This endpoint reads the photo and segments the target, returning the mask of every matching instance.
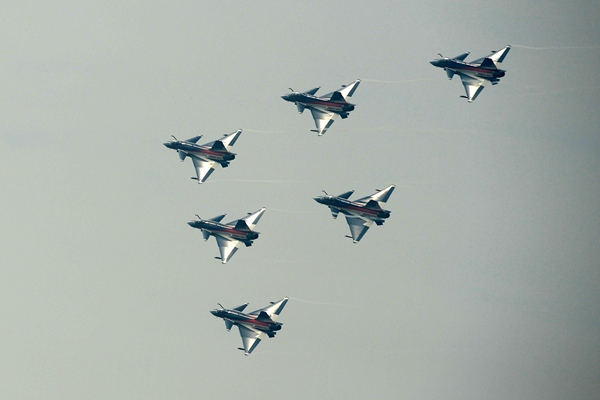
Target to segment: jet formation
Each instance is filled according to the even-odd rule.
[[[381,204],[387,202],[396,185],[392,185],[371,195],[352,201],[348,198],[354,193],[354,189],[336,196],[328,195],[324,190],[325,196],[316,197],[314,200],[321,204],[328,206],[335,220],[340,212],[344,214],[352,235],[347,237],[353,239],[354,244],[359,242],[372,224],[374,222],[378,225],[383,225],[386,219],[390,217],[390,211],[382,209]]]
[[[247,307],[248,303],[239,306],[232,309],[226,309],[220,304],[218,304],[220,308],[209,312],[215,316],[224,320],[227,331],[230,331],[233,325],[237,326],[242,337],[243,347],[238,349],[244,351],[245,356],[250,355],[264,337],[273,338],[279,330],[281,330],[282,324],[276,321],[279,315],[288,301],[288,296],[276,302],[273,302],[268,306],[247,314],[242,311]]]
[[[357,244],[373,224],[383,225],[392,213],[382,207],[388,200],[395,188],[394,184],[377,191],[373,194],[356,200],[350,200],[353,190],[334,196],[323,191],[325,195],[313,199],[319,203],[328,206],[335,220],[341,212],[345,217],[352,235],[346,235]],[[248,302],[232,309],[226,309],[219,303],[219,308],[209,312],[215,316],[224,320],[226,328],[229,332],[234,325],[238,327],[242,339],[244,355],[250,355],[264,337],[273,338],[283,325],[276,321],[288,301],[288,296],[265,307],[247,314],[243,312]],[[499,68],[511,47],[507,46],[500,50],[493,51],[490,55],[467,63],[468,52],[453,58],[442,57],[430,63],[445,70],[449,79],[458,73],[464,85],[468,102],[474,101],[487,84],[496,85],[506,72]],[[301,93],[290,89],[292,93],[281,96],[284,100],[295,104],[300,114],[306,109],[310,110],[316,126],[315,132],[320,136],[326,133],[338,116],[345,120],[356,106],[348,101],[354,93],[361,81],[355,81],[323,96],[315,96],[320,86]],[[219,247],[220,257],[216,257],[225,265],[242,245],[251,246],[259,236],[259,232],[253,230],[265,211],[264,207],[244,217],[227,223],[221,223],[226,214],[204,220],[197,215],[197,219],[188,223],[191,227],[200,229],[206,242],[213,235]],[[201,145],[196,144],[202,136],[197,136],[181,141],[172,136],[174,140],[164,143],[166,147],[177,151],[181,161],[191,157],[197,176],[192,178],[203,184],[212,173],[216,164],[226,168],[235,157],[231,149],[243,131],[237,130],[217,140]]]
[[[473,102],[481,92],[486,84],[490,84],[495,85],[499,83],[499,79],[505,76],[506,71],[499,68],[512,46],[508,45],[500,50],[494,51],[488,56],[472,61],[468,63],[463,60],[471,53],[467,52],[453,58],[444,57],[440,54],[442,58],[434,60],[430,62],[434,66],[445,70],[450,81],[456,73],[459,75],[465,88],[466,96],[460,96],[467,99],[469,103]]]
[[[318,133],[318,136],[322,136],[333,123],[335,117],[339,116],[343,119],[347,118],[350,112],[355,109],[355,104],[349,103],[347,99],[353,95],[361,80],[356,80],[348,85],[344,85],[339,89],[320,97],[314,95],[321,87],[316,87],[305,92],[297,92],[290,88],[292,93],[282,96],[284,100],[295,103],[300,114],[307,108],[311,111],[317,129],[312,131]]]
[[[230,151],[231,146],[233,146],[243,131],[241,129],[229,134],[225,134],[223,138],[199,146],[197,143],[202,136],[198,136],[182,141],[177,140],[174,136],[172,141],[164,143],[166,147],[177,151],[182,162],[187,157],[192,159],[196,172],[196,177],[191,177],[201,183],[205,182],[214,170],[215,164],[219,163],[223,168],[228,167],[230,162],[235,159],[235,154]]]
[[[252,245],[254,240],[259,237],[259,232],[252,231],[266,210],[264,207],[253,213],[249,213],[246,217],[224,224],[220,222],[227,214],[223,214],[210,219],[205,220],[197,216],[198,219],[187,223],[192,227],[201,230],[205,241],[207,241],[211,236],[215,236],[220,252],[220,257],[214,257],[220,259],[223,264],[227,263],[235,253],[242,243],[247,247]]]

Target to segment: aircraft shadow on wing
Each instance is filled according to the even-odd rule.
[[[260,342],[265,337],[273,338],[282,327],[282,323],[275,322],[288,301],[288,297],[285,297],[277,302],[273,302],[268,306],[247,314],[242,312],[249,303],[246,303],[232,309],[226,309],[219,303],[219,308],[209,312],[215,316],[224,320],[228,332],[234,325],[238,327],[243,343],[243,348],[239,348],[246,356],[251,354]]]
[[[215,164],[220,164],[223,168],[228,167],[230,162],[235,159],[235,154],[229,150],[235,143],[241,134],[243,130],[238,130],[229,134],[225,134],[222,138],[199,146],[197,143],[202,136],[197,136],[183,141],[177,140],[174,136],[172,141],[164,143],[166,147],[177,151],[182,162],[187,157],[192,159],[196,173],[196,177],[191,177],[201,183],[205,182],[208,177],[213,173]]]
[[[316,87],[310,90],[300,93],[290,89],[292,93],[282,96],[284,100],[295,103],[301,115],[307,107],[311,112],[317,128],[312,132],[317,132],[321,137],[333,123],[335,118],[339,116],[343,119],[347,118],[350,112],[355,109],[355,104],[349,103],[347,99],[353,95],[361,80],[356,80],[348,85],[343,85],[340,89],[322,96],[314,96],[321,87]]]
[[[328,206],[335,220],[340,212],[344,215],[351,231],[351,236],[346,236],[352,239],[354,243],[359,242],[372,224],[374,222],[378,225],[383,225],[386,219],[390,217],[391,212],[382,208],[381,204],[386,203],[395,188],[395,184],[390,186],[371,195],[352,201],[348,198],[355,192],[352,190],[333,197],[325,192],[324,196],[313,198],[319,203]]]
[[[197,220],[187,222],[190,226],[201,230],[205,241],[207,241],[213,235],[216,239],[220,253],[220,257],[214,257],[220,259],[223,264],[228,262],[242,244],[248,247],[259,237],[259,233],[253,230],[256,225],[266,210],[264,207],[253,213],[249,213],[246,217],[224,224],[220,222],[226,214],[219,215],[213,218],[204,220],[197,216]]]
[[[469,103],[475,100],[487,84],[495,85],[499,83],[500,78],[504,77],[507,71],[500,69],[501,64],[511,48],[509,45],[497,51],[494,51],[489,55],[468,63],[463,60],[471,53],[467,52],[453,58],[443,57],[440,53],[440,58],[429,62],[435,66],[445,70],[450,81],[456,73],[460,76],[466,92],[466,96],[460,96],[467,99]]]

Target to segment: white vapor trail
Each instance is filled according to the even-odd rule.
[[[520,45],[512,45],[512,47],[514,47],[533,50],[558,50],[579,49],[600,49],[600,46],[562,46],[540,47],[535,47]]]
[[[289,133],[295,132],[291,130],[279,131],[270,131],[260,130],[248,129],[244,129],[245,132],[265,133],[270,134]]]
[[[321,214],[321,212],[313,212],[297,211],[289,210],[274,208],[269,208],[269,210],[277,211],[281,212],[299,214]]]
[[[427,81],[432,81],[432,79],[422,79],[402,80],[394,80],[396,81],[389,80],[385,80],[365,79],[361,79],[361,80],[366,82],[385,83],[395,83],[393,84],[406,83],[418,82]]]
[[[299,299],[300,298],[289,297],[290,300],[294,300],[299,301],[305,303],[320,305],[325,305],[344,306],[348,306],[345,304],[340,303],[322,302],[316,302]]]
[[[294,180],[261,180],[239,179],[217,179],[215,180],[211,180],[204,183],[205,184],[209,183],[222,182],[236,182],[257,183],[306,183],[310,181]]]

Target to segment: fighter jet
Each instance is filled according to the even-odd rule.
[[[223,168],[228,167],[231,160],[235,159],[235,154],[229,151],[230,147],[234,145],[236,141],[243,131],[241,129],[229,134],[225,134],[223,138],[198,146],[197,141],[203,136],[198,136],[182,141],[177,140],[174,136],[172,141],[164,143],[166,147],[177,151],[181,160],[184,161],[186,157],[191,157],[196,171],[196,177],[191,177],[201,183],[205,182],[214,170],[214,164],[219,163]]]
[[[386,203],[395,187],[395,185],[391,185],[386,188],[378,191],[370,196],[364,197],[354,201],[350,201],[349,197],[354,193],[354,189],[336,196],[328,195],[324,190],[325,196],[316,197],[314,200],[321,204],[327,205],[331,210],[333,218],[336,219],[340,212],[344,214],[351,230],[351,236],[345,236],[352,239],[354,243],[359,242],[372,224],[374,222],[378,225],[382,225],[390,215],[390,211],[385,210],[381,207],[381,203]]]
[[[241,312],[247,307],[248,303],[242,305],[232,309],[226,309],[219,303],[220,308],[210,311],[214,316],[224,319],[227,331],[230,331],[233,325],[237,326],[241,335],[244,347],[238,349],[244,351],[246,356],[250,355],[260,342],[266,335],[270,338],[274,337],[279,330],[281,330],[282,324],[275,321],[288,301],[288,297],[285,297],[277,302],[272,302],[269,306],[252,312],[248,314]]]
[[[282,96],[284,100],[295,103],[300,114],[307,108],[311,111],[317,130],[310,130],[317,133],[321,137],[334,122],[334,118],[339,115],[343,119],[347,118],[350,112],[355,109],[355,105],[348,102],[347,98],[351,97],[360,83],[359,79],[347,85],[344,85],[338,90],[320,97],[314,95],[321,87],[317,87],[302,93],[297,92],[290,88],[292,93]]]
[[[456,73],[459,75],[466,90],[466,96],[460,96],[467,99],[469,103],[475,100],[481,92],[486,84],[496,85],[501,77],[504,77],[506,70],[498,69],[512,46],[509,45],[498,51],[493,51],[490,55],[473,61],[469,63],[463,62],[470,53],[464,53],[451,59],[443,56],[439,54],[442,58],[431,61],[430,63],[435,66],[445,70],[450,81]]]
[[[242,243],[249,247],[259,236],[259,232],[252,231],[266,209],[264,207],[253,213],[249,213],[246,217],[223,224],[220,222],[227,214],[223,214],[210,219],[204,220],[197,215],[198,219],[187,223],[192,227],[201,230],[205,241],[207,241],[211,235],[215,237],[220,251],[220,257],[214,257],[221,260],[224,265],[235,253]]]

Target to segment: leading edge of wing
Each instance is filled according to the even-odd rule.
[[[215,162],[203,160],[195,156],[191,156],[196,172],[198,183],[202,183],[205,182],[214,170],[213,165],[214,167]]]
[[[377,190],[374,194],[356,200],[356,202],[366,203],[371,200],[378,201],[376,202],[386,203],[393,192],[395,188],[394,184],[391,185],[381,190]]]
[[[240,241],[233,239],[229,239],[224,237],[217,234],[214,234],[218,245],[220,253],[220,258],[223,265],[228,262],[238,249]]]
[[[365,234],[371,225],[372,225],[373,221],[369,220],[365,220],[357,216],[345,215],[348,224],[351,232],[352,238],[355,243],[359,242]]]
[[[256,331],[247,327],[243,325],[238,325],[239,331],[242,338],[244,349],[245,355],[251,354],[252,352],[266,335],[264,333]]]
[[[257,315],[264,311],[266,313],[267,313],[272,320],[275,321],[287,303],[289,298],[285,297],[277,302],[274,302],[270,305],[252,312],[248,315]]]
[[[457,72],[460,77],[466,92],[466,97],[469,103],[470,102],[474,101],[484,88],[485,84],[490,82],[488,80],[472,76],[461,72]]]
[[[319,109],[318,108],[310,107],[311,112],[316,126],[317,130],[311,130],[317,132],[319,136],[322,136],[332,124],[334,121],[334,119],[337,114]]]
[[[335,91],[322,96],[322,98],[331,98],[335,93],[339,93],[344,99],[348,97],[352,97],[354,93],[362,80],[358,79],[347,85],[341,85],[343,86],[339,89]]]
[[[263,207],[262,208],[256,211],[241,219],[245,221],[245,222],[252,231],[266,210],[266,209],[267,208]]]

